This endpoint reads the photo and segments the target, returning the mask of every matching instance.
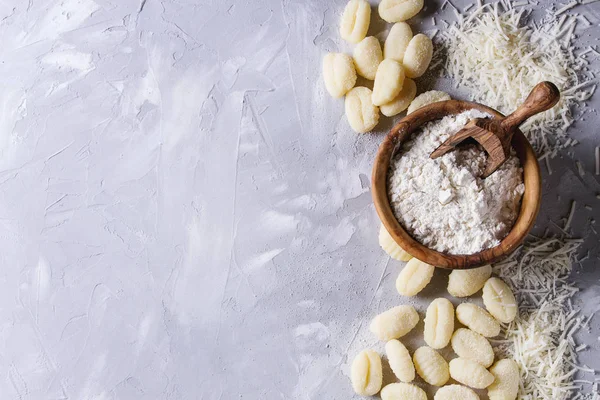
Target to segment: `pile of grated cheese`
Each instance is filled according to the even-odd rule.
[[[454,81],[457,86],[468,90],[472,95],[472,100],[491,106],[506,114],[515,110],[524,100],[535,85],[541,81],[548,80],[556,84],[561,91],[561,100],[554,108],[529,120],[521,127],[541,159],[555,156],[558,150],[575,145],[576,141],[568,137],[567,130],[574,121],[572,113],[573,106],[584,102],[592,96],[596,88],[593,72],[587,70],[587,53],[600,54],[593,46],[576,55],[573,43],[577,26],[590,21],[577,15],[567,15],[564,10],[550,11],[543,21],[528,21],[528,11],[511,1],[481,5],[468,14],[462,14],[455,8],[455,14],[458,20],[437,35],[437,47],[442,49],[436,56],[435,64],[443,66],[443,74]],[[518,5],[526,5],[522,0]]]
[[[573,397],[582,398],[580,393],[583,383],[598,386],[595,382],[588,380],[575,380],[575,374],[581,372],[593,374],[595,371],[585,366],[580,366],[577,360],[577,352],[584,350],[586,345],[578,346],[574,340],[574,334],[589,322],[591,316],[585,319],[578,309],[573,306],[571,298],[579,290],[568,282],[575,256],[582,239],[537,239],[525,245],[508,259],[494,266],[494,272],[506,281],[513,290],[519,305],[519,314],[513,322],[503,328],[503,338],[493,341],[495,349],[500,354],[511,357],[518,363],[521,373],[521,386],[518,398],[522,400],[565,400]]]

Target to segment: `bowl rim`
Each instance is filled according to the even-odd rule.
[[[431,265],[447,269],[464,269],[473,268],[498,261],[506,257],[519,247],[533,227],[540,208],[541,196],[541,176],[538,161],[533,149],[523,133],[519,130],[514,134],[511,144],[521,162],[525,189],[517,219],[507,236],[496,246],[473,254],[457,255],[442,253],[426,247],[411,236],[395,218],[388,198],[387,179],[391,159],[399,146],[416,130],[425,123],[449,115],[455,115],[468,110],[475,109],[491,114],[495,118],[505,117],[500,112],[487,106],[473,102],[458,100],[448,100],[427,105],[406,116],[395,125],[386,136],[379,147],[373,166],[372,175],[372,196],[377,213],[382,223],[397,244],[414,257]]]

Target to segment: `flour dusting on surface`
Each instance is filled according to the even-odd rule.
[[[481,178],[486,165],[487,154],[475,145],[463,146],[435,160],[430,159],[429,155],[446,139],[461,129],[470,119],[489,116],[477,110],[470,110],[457,115],[447,116],[440,120],[427,123],[420,132],[404,144],[401,151],[394,157],[390,170],[388,189],[391,203],[395,216],[413,237],[425,245],[438,251],[454,254],[471,254],[497,245],[508,234],[518,215],[524,187],[520,162],[514,154],[494,173],[486,179]]]

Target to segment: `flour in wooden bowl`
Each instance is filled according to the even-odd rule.
[[[450,254],[472,254],[496,246],[507,235],[517,219],[524,190],[523,173],[520,163],[514,152],[498,170],[486,179],[481,178],[486,165],[487,155],[478,145],[464,145],[433,161],[428,156],[445,140],[460,130],[470,119],[490,116],[477,110],[470,110],[460,114],[447,116],[442,119],[427,123],[407,141],[393,158],[388,179],[388,193],[393,211],[397,219],[415,239],[431,249]]]

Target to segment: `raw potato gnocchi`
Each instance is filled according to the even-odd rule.
[[[371,99],[372,91],[365,87],[355,87],[347,93],[345,100],[345,114],[352,129],[358,133],[365,133],[373,129],[377,124],[379,120],[379,109],[371,103]]]
[[[441,91],[433,90],[431,91],[425,92],[416,97],[412,102],[409,107],[407,111],[407,115],[415,111],[420,108],[433,103],[442,101],[446,101],[451,99],[447,93]]]
[[[356,45],[353,52],[353,57],[357,74],[370,80],[374,80],[379,66],[383,59],[383,56],[379,40],[375,36],[370,36],[365,38]]]
[[[468,270],[454,270],[450,273],[448,285],[447,289],[450,294],[455,297],[465,297],[470,296],[482,289],[485,283],[490,277],[492,273],[492,268],[489,264],[485,266]]]
[[[489,372],[480,364],[471,360],[463,358],[456,358],[450,361],[449,366],[450,376],[458,382],[475,389],[483,389],[491,385],[494,380],[494,376]]]
[[[411,384],[405,383],[393,383],[385,386],[381,391],[381,396],[382,400],[427,400],[427,397],[425,391],[417,386]]]
[[[517,314],[518,309],[515,297],[511,290],[505,282],[498,278],[493,277],[493,278],[488,279],[483,288],[483,301],[486,308],[492,316],[501,322],[506,323],[513,321]]]
[[[508,359],[504,359],[496,362],[490,369],[490,371],[495,378],[495,380],[488,388],[488,392],[489,400],[515,400],[517,396],[519,387],[520,377],[518,366],[515,361]]]
[[[454,328],[454,308],[451,302],[444,298],[438,298],[431,302],[427,309],[424,324],[424,339],[428,346],[434,349],[441,349],[447,346],[453,336]]]
[[[370,331],[376,335],[379,340],[386,341],[399,338],[405,335],[413,329],[417,324],[419,320],[419,316],[414,307],[407,305],[400,305],[392,308],[376,316],[372,321],[370,325]]]
[[[379,244],[384,251],[392,258],[396,260],[405,262],[411,260],[412,256],[402,249],[394,240],[388,232],[384,225],[381,225],[379,233]]]
[[[443,386],[449,379],[449,369],[448,364],[441,355],[429,347],[424,346],[417,349],[413,355],[413,362],[418,375],[426,382],[431,385],[438,386]]]
[[[403,62],[405,52],[408,45],[413,37],[413,33],[409,25],[404,22],[400,22],[393,25],[385,41],[383,54],[385,59],[393,59],[399,62]]]
[[[478,333],[485,337],[496,337],[500,332],[500,325],[497,320],[492,317],[489,313],[477,305],[469,303],[463,303],[458,306],[456,310],[456,315],[459,322],[473,331]]]
[[[424,0],[382,0],[378,7],[378,11],[381,18],[390,23],[405,21],[413,17],[423,8]]]
[[[358,354],[354,359],[351,366],[351,380],[353,389],[357,394],[365,396],[370,396],[374,395],[380,391],[382,384],[382,366],[381,359],[378,353],[371,349],[367,349]]]
[[[439,389],[434,396],[434,400],[480,400],[479,396],[471,389],[461,385],[451,385],[445,386]]]
[[[357,43],[364,39],[368,30],[370,22],[371,11],[370,4],[365,0],[350,0],[345,7],[341,20],[340,29],[340,34],[342,38],[352,43]]]
[[[380,110],[382,114],[389,117],[394,116],[398,114],[407,109],[410,104],[414,98],[416,94],[417,90],[416,84],[412,79],[406,78],[403,85],[402,89],[395,99],[388,103],[384,104],[380,106]]]
[[[417,78],[423,75],[427,69],[431,61],[433,54],[433,45],[431,39],[427,36],[423,34],[417,34],[410,41],[406,49],[403,60],[403,64],[407,78]]]
[[[386,343],[385,348],[386,354],[388,358],[389,364],[395,376],[401,381],[406,383],[414,380],[415,376],[415,369],[410,354],[404,345],[399,340],[391,340]]]
[[[425,263],[413,257],[405,266],[400,273],[396,281],[396,288],[399,294],[406,296],[414,296],[424,289],[431,280],[435,267]]]
[[[349,55],[341,53],[328,53],[323,60],[323,75],[326,88],[329,93],[332,97],[337,98],[344,96],[347,92],[353,88],[356,82],[357,77],[353,60]]]
[[[390,59],[385,59],[380,63],[376,73],[373,89],[372,100],[374,105],[379,106],[393,101],[401,91],[405,80],[405,74],[403,66],[397,61]]]
[[[462,358],[469,359],[478,363],[487,368],[491,366],[494,360],[494,352],[492,346],[486,338],[479,334],[471,330],[463,328],[459,328],[452,336],[451,343],[452,348],[457,355]]]

